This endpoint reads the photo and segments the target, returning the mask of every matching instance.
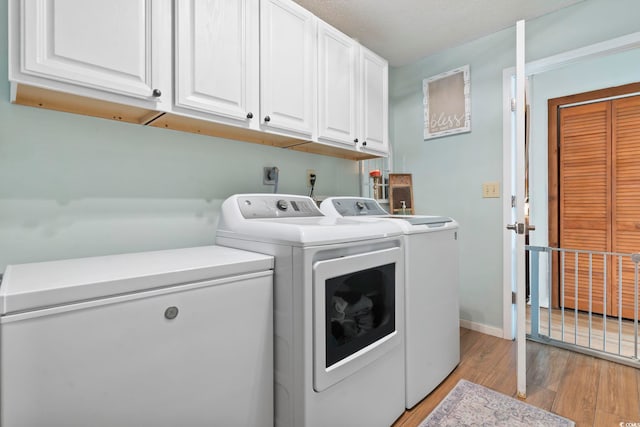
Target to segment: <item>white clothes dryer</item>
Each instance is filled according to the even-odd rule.
[[[458,270],[459,260],[457,239],[458,223],[449,217],[415,215],[399,216],[389,215],[375,199],[359,197],[332,197],[324,200],[319,208],[327,215],[356,219],[366,222],[373,220],[387,219],[402,227],[405,243],[405,359],[406,408],[413,407],[443,381],[460,362],[459,335],[459,287]]]
[[[272,255],[275,259],[274,281],[275,425],[281,427],[338,426],[389,426],[404,412],[404,259],[401,227],[389,221],[366,223],[349,219],[327,217],[321,213],[310,197],[278,194],[246,194],[230,196],[222,205],[216,239],[216,244]]]

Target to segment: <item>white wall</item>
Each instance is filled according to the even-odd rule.
[[[229,195],[241,192],[272,192],[274,187],[262,185],[262,167],[276,165],[280,170],[280,193],[306,194],[306,168],[316,169],[317,176],[315,195],[353,195],[359,193],[358,166],[356,162],[253,144],[172,131],[10,104],[7,70],[7,1],[0,5],[0,102],[0,274],[7,264],[137,251],[195,246],[213,244],[220,204]]]
[[[515,65],[515,22],[513,27],[423,59],[411,65],[392,69],[390,74],[391,112],[391,140],[394,145],[394,172],[413,173],[415,204],[418,212],[453,216],[460,222],[461,288],[461,319],[496,328],[502,328],[502,199],[481,199],[481,183],[502,180],[502,70]],[[640,13],[640,3],[635,0],[587,0],[573,6],[528,22],[526,26],[527,62],[638,31],[637,17]],[[472,132],[468,133],[423,141],[422,79],[470,63],[471,74]],[[638,71],[638,62],[627,57],[625,67]],[[599,87],[607,87],[610,81],[605,78],[589,83]],[[563,76],[561,80],[581,80],[581,75]],[[604,73],[621,65],[605,65]]]

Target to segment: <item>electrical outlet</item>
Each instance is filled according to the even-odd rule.
[[[311,187],[312,175],[316,178],[317,178],[317,175],[315,170],[313,169],[307,169],[306,174],[306,185],[309,189]]]
[[[274,166],[275,167],[264,167],[263,170],[263,184],[266,185],[275,185],[278,172],[278,168]]]
[[[487,182],[482,184],[482,197],[485,198],[499,198],[500,196],[500,183],[498,182]]]

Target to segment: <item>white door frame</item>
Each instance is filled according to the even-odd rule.
[[[525,64],[525,73],[526,77],[563,67],[572,63],[617,53],[628,50],[640,48],[640,31],[631,34],[551,56]],[[511,204],[511,197],[514,193],[512,187],[515,183],[512,147],[512,139],[515,135],[515,129],[512,125],[512,118],[515,119],[515,115],[511,109],[511,99],[514,88],[515,66],[503,70],[503,203],[503,224],[508,224],[514,221]],[[504,339],[514,339],[516,335],[515,310],[512,302],[512,285],[515,272],[513,265],[515,261],[512,248],[513,233],[505,230],[503,234],[503,335]],[[538,232],[546,232],[546,230],[538,230]]]
[[[526,351],[525,342],[526,338],[525,263],[525,237],[528,225],[525,219],[525,171],[526,167],[525,144],[526,140],[525,129],[525,94],[526,90],[525,63],[525,23],[522,19],[516,23],[516,67],[515,102],[515,146],[513,159],[515,168],[514,191],[511,205],[515,213],[515,222],[511,223],[514,227],[523,226],[525,230],[512,233],[515,241],[514,249],[512,253],[514,257],[516,293],[516,308],[517,374],[517,397],[526,399]]]

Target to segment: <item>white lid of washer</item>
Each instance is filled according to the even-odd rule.
[[[406,234],[436,231],[443,229],[457,228],[459,224],[451,218],[443,216],[417,215],[391,215],[386,212],[375,199],[363,197],[331,197],[324,199],[320,206],[320,210],[328,216],[348,218],[352,218],[360,220],[383,219],[391,219],[397,221]]]
[[[371,198],[359,197],[329,197],[323,200],[320,206],[320,210],[325,214],[329,216],[348,217],[379,216],[389,216],[388,212],[384,210],[377,200]]]
[[[321,245],[366,240],[401,235],[403,230],[391,221],[375,220],[364,222],[352,219],[325,216],[318,208],[310,197],[296,195],[274,194],[238,194],[230,197],[222,204],[217,236],[245,240],[288,244],[296,246]]]
[[[217,246],[205,246],[192,248],[124,254],[11,265],[7,266],[0,285],[0,315],[3,315],[78,302],[166,287],[174,285],[234,276],[273,269],[274,262],[271,256],[235,249]]]

